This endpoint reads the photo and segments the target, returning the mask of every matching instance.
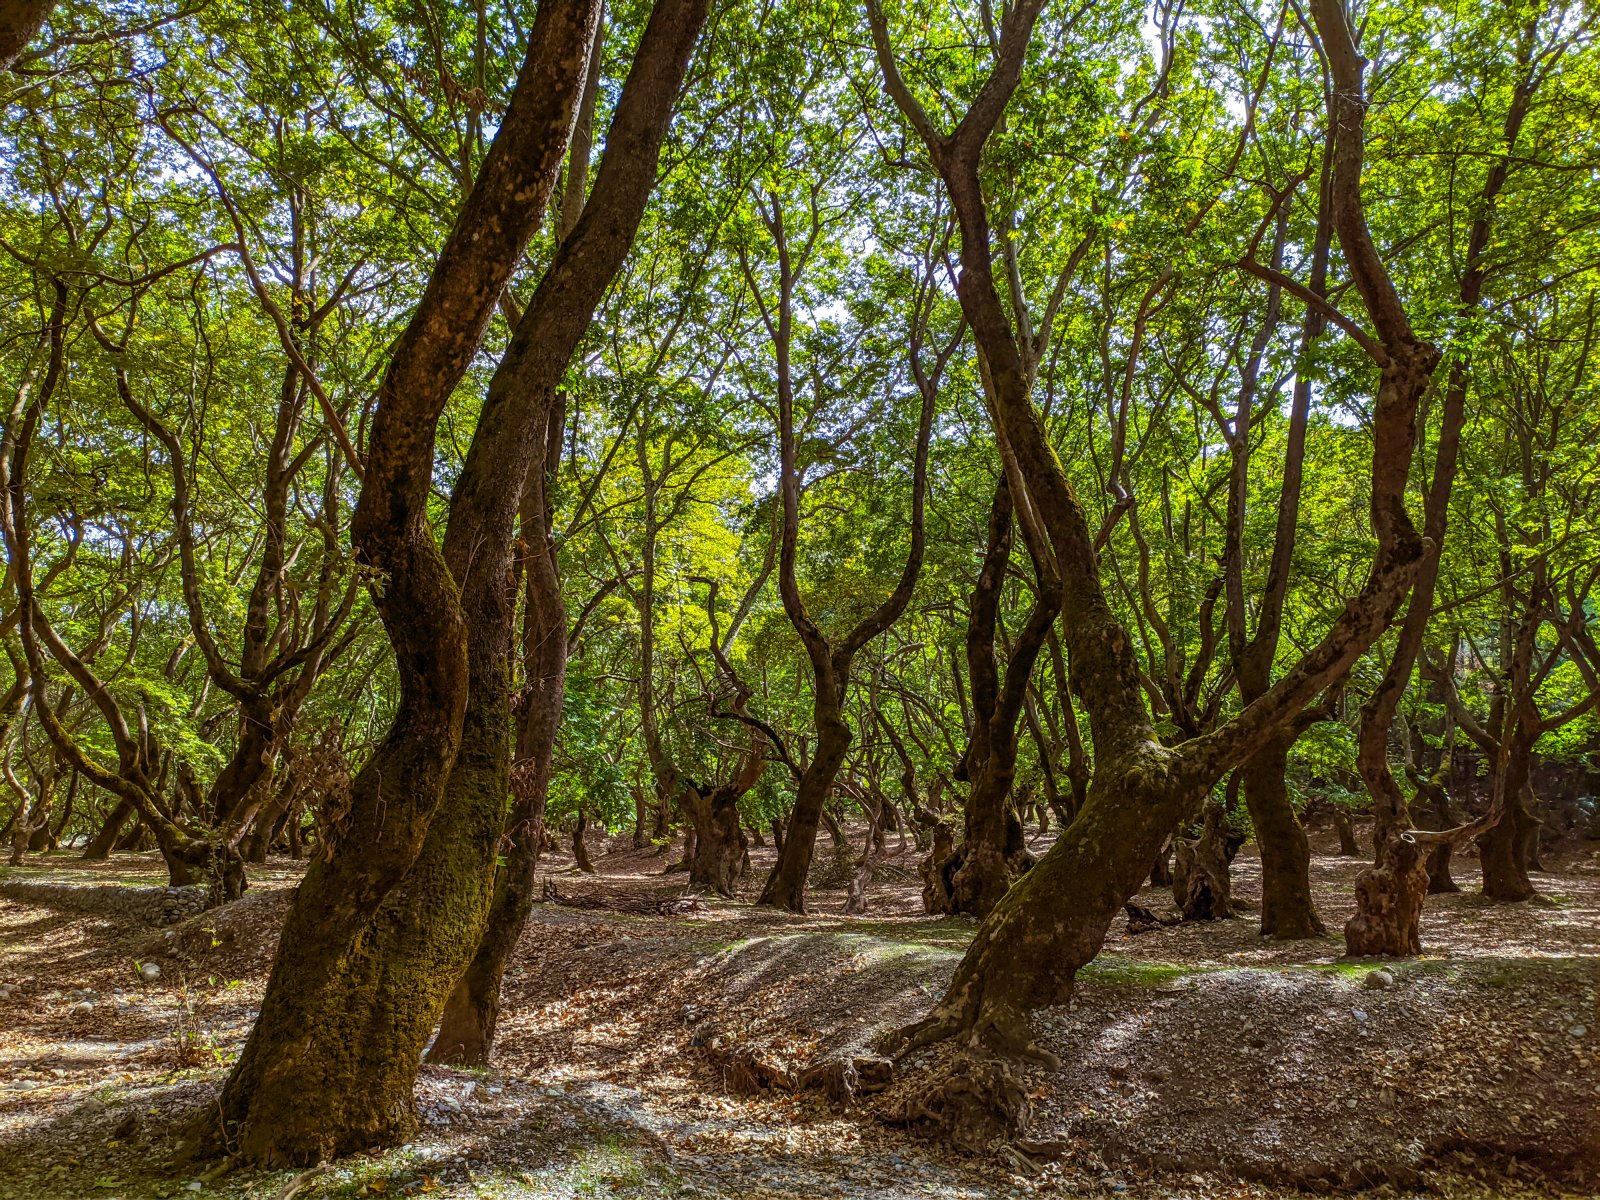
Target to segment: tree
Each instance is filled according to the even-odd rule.
[[[998,905],[980,928],[943,999],[928,1018],[906,1031],[912,1047],[959,1034],[1011,1048],[1028,1047],[1027,1012],[1070,995],[1074,972],[1097,953],[1111,919],[1137,887],[1167,832],[1193,809],[1216,781],[1251,752],[1257,739],[1294,719],[1319,692],[1335,682],[1388,624],[1424,549],[1403,504],[1418,402],[1438,354],[1413,337],[1371,246],[1360,197],[1363,146],[1361,70],[1343,10],[1323,3],[1313,9],[1337,85],[1330,91],[1329,121],[1335,141],[1332,191],[1334,222],[1358,287],[1381,332],[1381,345],[1341,315],[1337,320],[1382,363],[1374,406],[1370,517],[1378,545],[1365,586],[1321,641],[1267,693],[1219,729],[1169,750],[1158,741],[1143,703],[1128,634],[1113,615],[1101,585],[1092,532],[1034,407],[1013,329],[995,288],[990,263],[990,228],[980,175],[983,148],[1020,80],[1040,2],[1013,5],[999,31],[994,64],[951,133],[941,133],[900,73],[881,6],[869,6],[874,44],[885,85],[940,172],[961,224],[962,248],[959,293],[985,367],[986,393],[1019,520],[1032,523],[1053,552],[1063,583],[1063,624],[1073,691],[1086,707],[1096,748],[1094,774],[1084,808],[1047,855]]]
[[[296,894],[258,1019],[218,1103],[226,1141],[253,1162],[305,1162],[406,1136],[415,1125],[412,1085],[422,1050],[482,928],[489,901],[488,876],[472,859],[496,840],[504,790],[490,791],[498,757],[491,751],[476,765],[492,777],[480,791],[480,825],[437,821],[465,739],[505,732],[463,729],[470,694],[466,598],[429,526],[427,504],[438,416],[475,353],[517,258],[540,221],[554,186],[583,80],[599,4],[590,0],[550,0],[539,8],[512,101],[380,385],[353,530],[356,551],[376,582],[374,599],[395,653],[402,692],[392,728],[353,782],[350,807],[331,850],[313,863]]]

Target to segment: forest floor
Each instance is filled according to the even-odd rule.
[[[809,1063],[869,1053],[877,1033],[919,1017],[936,998],[971,936],[971,922],[922,917],[914,848],[888,854],[876,873],[867,917],[841,917],[848,864],[820,845],[810,917],[757,911],[748,905],[772,851],[757,848],[741,900],[680,902],[683,876],[662,874],[666,856],[594,840],[596,875],[577,874],[568,855],[551,855],[544,874],[557,896],[538,905],[508,978],[494,1068],[483,1072],[424,1067],[416,1093],[424,1126],[406,1147],[347,1160],[314,1176],[169,1166],[184,1119],[213,1098],[255,1014],[299,864],[283,860],[255,870],[245,899],[165,930],[0,899],[0,1197],[39,1200],[91,1197],[464,1197],[991,1198],[1033,1196],[1259,1197],[1363,1188],[1383,1196],[1596,1196],[1600,1185],[1600,846],[1584,842],[1550,858],[1537,903],[1494,907],[1476,897],[1476,863],[1457,860],[1462,894],[1428,898],[1422,959],[1393,965],[1388,987],[1373,988],[1372,964],[1339,959],[1358,860],[1337,858],[1319,834],[1312,872],[1328,938],[1280,944],[1259,939],[1252,916],[1128,935],[1120,919],[1069,1006],[1039,1014],[1035,1030],[1062,1067],[1028,1070],[1034,1158],[1010,1151],[967,1154],[892,1123],[920,1064],[910,1059],[887,1091],[836,1105],[820,1092],[784,1089]],[[91,866],[63,854],[0,873],[0,879],[66,883],[161,883],[160,862],[142,855]],[[1259,864],[1249,847],[1235,863],[1235,895],[1247,905],[1259,896]],[[1148,889],[1140,902],[1161,912],[1171,899]],[[154,982],[138,978],[143,962],[161,968]]]

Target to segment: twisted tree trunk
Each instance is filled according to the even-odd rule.
[[[462,780],[460,809],[480,816],[485,833],[474,845],[479,875],[494,885],[484,922],[463,947],[469,958],[459,963],[429,1059],[472,1064],[486,1063],[496,1033],[502,975],[529,917],[564,689],[568,631],[554,540],[552,487],[564,420],[557,388],[600,300],[626,255],[656,180],[659,158],[687,66],[706,18],[707,0],[656,0],[617,104],[592,193],[578,218],[566,228],[555,258],[518,323],[510,346],[494,379],[452,508],[450,546],[461,545],[463,559],[478,554],[473,576],[483,597],[482,640],[492,678],[473,693],[493,715],[498,734],[483,743],[489,789]],[[516,763],[508,764],[510,611],[504,580],[509,572],[512,522],[520,508],[525,590],[524,666],[527,691],[516,724]],[[581,809],[573,846],[581,869],[592,870],[582,838],[586,819]],[[583,188],[576,152],[569,175],[569,199]],[[480,552],[481,545],[507,547],[504,558]],[[502,805],[508,786],[513,800],[509,815]],[[590,46],[598,50],[599,30],[591,30]],[[447,788],[447,812],[458,782]],[[496,848],[508,842],[498,869]]]
[[[977,340],[995,432],[1020,521],[1037,523],[1063,585],[1063,632],[1074,692],[1088,713],[1095,751],[1094,775],[1082,810],[1049,853],[1011,889],[982,923],[946,994],[927,1019],[903,1032],[908,1047],[958,1035],[1020,1049],[1029,1045],[1027,1014],[1033,1008],[1067,999],[1076,970],[1098,952],[1112,920],[1140,885],[1169,832],[1192,813],[1217,780],[1254,752],[1263,736],[1285,726],[1348,668],[1388,625],[1423,551],[1403,503],[1414,445],[1416,401],[1427,384],[1434,354],[1394,318],[1399,304],[1372,286],[1374,261],[1360,204],[1361,86],[1342,78],[1330,93],[1331,119],[1341,133],[1332,186],[1335,224],[1368,305],[1400,353],[1379,351],[1382,373],[1374,415],[1371,518],[1378,547],[1367,581],[1322,641],[1266,693],[1225,726],[1173,749],[1161,745],[1146,711],[1129,635],[1113,615],[1100,582],[1094,535],[1033,406],[1021,352],[993,279],[991,233],[978,170],[982,149],[1016,87],[1042,0],[1019,0],[1003,16],[996,66],[951,134],[940,132],[900,75],[880,5],[869,2],[874,45],[887,89],[929,151],[958,215],[962,239],[959,297]],[[1344,10],[1331,0],[1315,5],[1319,29],[1333,22],[1348,41]],[[1352,322],[1342,326],[1371,344]]]
[[[1034,863],[1018,816],[1011,801],[1020,733],[1019,722],[1033,667],[1060,606],[1060,586],[1050,575],[1047,555],[1034,556],[1039,586],[1034,605],[1015,644],[1002,681],[996,658],[995,645],[1000,600],[1013,543],[1013,516],[1009,485],[1002,472],[991,505],[986,552],[972,597],[967,638],[973,732],[956,777],[969,780],[964,840],[951,861],[937,864],[935,875],[949,880],[948,892],[929,911],[987,916],[1015,880]]]
[[[484,864],[500,835],[508,729],[492,697],[469,695],[473,684],[504,688],[489,647],[470,656],[464,595],[428,523],[436,423],[445,403],[470,363],[519,255],[543,216],[564,151],[599,8],[598,0],[546,0],[539,7],[514,93],[486,159],[382,380],[352,533],[357,552],[384,584],[373,597],[395,651],[402,694],[391,730],[353,782],[349,813],[301,882],[285,927],[258,1020],[219,1098],[220,1140],[249,1162],[302,1163],[404,1139],[416,1126],[412,1089],[422,1050],[483,929],[489,891]],[[496,561],[509,538],[474,547]],[[480,610],[494,605],[482,587],[468,602]]]

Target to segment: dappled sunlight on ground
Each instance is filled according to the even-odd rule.
[[[684,876],[662,873],[671,856],[595,840],[596,876],[579,874],[565,854],[544,864],[559,901],[539,904],[507,977],[499,1046],[492,1071],[424,1067],[416,1092],[421,1128],[411,1144],[305,1180],[304,1200],[336,1195],[858,1197],[1078,1195],[1271,1196],[1274,1178],[1319,1185],[1424,1180],[1462,1198],[1513,1194],[1499,1165],[1492,1193],[1462,1177],[1510,1154],[1558,1165],[1588,1136],[1600,1145],[1599,874],[1580,868],[1538,877],[1548,903],[1495,907],[1474,896],[1476,863],[1458,859],[1455,875],[1466,894],[1429,898],[1424,920],[1425,959],[1397,967],[1390,989],[1363,987],[1369,966],[1339,961],[1357,861],[1333,857],[1319,835],[1312,878],[1329,937],[1285,944],[1260,939],[1250,906],[1259,900],[1259,863],[1248,850],[1234,864],[1239,920],[1168,927],[1133,937],[1116,921],[1102,956],[1083,971],[1075,1003],[1040,1015],[1036,1029],[1063,1067],[1029,1073],[1037,1134],[1064,1147],[1059,1162],[967,1158],[881,1122],[872,1096],[839,1107],[818,1093],[747,1089],[748,1062],[788,1080],[826,1059],[871,1054],[879,1031],[914,1020],[937,998],[973,932],[970,920],[922,918],[915,852],[892,836],[864,917],[842,916],[846,862],[820,847],[809,916],[750,908],[772,850],[758,847],[738,901],[680,902]],[[212,1098],[252,1021],[299,865],[285,860],[255,870],[247,899],[164,931],[0,901],[0,982],[21,985],[0,1012],[0,1197],[275,1196],[291,1175],[221,1176],[188,1191],[200,1169],[173,1175],[161,1166],[186,1116]],[[63,882],[164,882],[159,860],[147,856],[88,866],[54,856],[26,874]],[[1141,902],[1160,912],[1171,898],[1149,889]],[[158,963],[158,979],[140,981],[136,965]],[[655,916],[658,900],[687,910]]]

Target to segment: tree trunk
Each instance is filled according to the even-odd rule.
[[[598,13],[598,0],[547,0],[538,7],[518,81],[481,170],[381,381],[352,537],[358,555],[385,578],[374,597],[396,656],[401,695],[392,728],[352,784],[350,808],[296,891],[258,1019],[217,1103],[222,1143],[245,1161],[266,1165],[304,1163],[403,1140],[416,1128],[413,1087],[423,1048],[482,934],[490,896],[488,868],[503,828],[509,737],[501,643],[510,639],[494,612],[506,606],[504,568],[521,480],[475,478],[471,461],[496,417],[494,384],[451,506],[451,526],[441,550],[428,523],[437,418],[480,347],[484,329],[531,234],[542,219],[563,155]],[[465,490],[514,488],[457,522]],[[513,428],[495,449],[515,457],[524,445]]]
[[[73,770],[61,816],[48,836],[48,849],[53,852],[58,850],[68,824],[73,816],[82,778],[77,772]]]
[[[1216,782],[1246,758],[1261,738],[1293,720],[1317,695],[1340,678],[1390,623],[1423,549],[1403,504],[1415,445],[1416,402],[1426,385],[1433,361],[1430,347],[1386,344],[1416,341],[1393,312],[1398,302],[1373,291],[1369,242],[1355,237],[1360,216],[1361,119],[1349,111],[1365,92],[1357,79],[1353,97],[1343,85],[1330,90],[1331,123],[1340,131],[1334,189],[1347,259],[1354,259],[1368,308],[1383,325],[1386,346],[1399,365],[1385,367],[1372,421],[1373,451],[1369,510],[1378,548],[1362,592],[1345,609],[1323,639],[1267,693],[1225,726],[1170,750],[1159,744],[1142,693],[1131,637],[1110,609],[1100,577],[1094,532],[1045,430],[1016,333],[993,278],[993,240],[979,172],[984,145],[1021,77],[1041,0],[1019,0],[1005,14],[995,66],[964,119],[948,135],[940,132],[898,72],[881,6],[868,3],[873,41],[886,86],[925,144],[950,196],[962,232],[958,296],[979,348],[979,364],[1000,452],[1025,531],[1030,524],[1047,538],[1064,591],[1061,621],[1075,697],[1088,715],[1095,752],[1094,776],[1083,809],[1054,846],[1006,895],[980,926],[946,993],[927,1020],[905,1032],[912,1046],[959,1036],[1015,1048],[1029,1046],[1027,1015],[1032,1008],[1061,1003],[1072,992],[1074,974],[1101,946],[1114,917],[1137,890],[1168,834],[1197,808]],[[1317,6],[1319,30],[1328,16]]]
[[[849,885],[844,910],[845,915],[863,916],[868,910],[867,890],[871,880],[875,855],[880,849],[880,833],[884,809],[880,807],[869,815],[869,826],[861,855]]]
[[[552,531],[550,485],[559,456],[562,424],[559,406],[551,403],[546,414],[546,436],[530,464],[521,507],[522,540],[528,549],[523,566],[524,594],[523,660],[526,689],[516,720],[516,754],[509,775],[513,803],[505,821],[502,861],[494,873],[495,888],[486,929],[469,966],[450,994],[427,1061],[486,1066],[496,1033],[504,971],[526,926],[534,896],[537,866],[542,846],[555,743],[561,718],[567,657],[567,623]]]
[[[1419,927],[1424,898],[1428,889],[1427,856],[1424,848],[1399,836],[1380,838],[1374,865],[1362,871],[1356,882],[1356,911],[1344,927],[1347,957],[1410,957],[1421,953]]]
[[[279,835],[288,818],[295,788],[293,767],[283,772],[269,800],[256,811],[249,831],[240,842],[240,852],[246,863],[264,863],[275,840]]]
[[[1443,830],[1455,824],[1447,793],[1443,785],[1434,779],[1419,777],[1417,784],[1419,798],[1427,803],[1415,806],[1432,829]],[[1447,840],[1432,847],[1426,858],[1426,867],[1429,879],[1428,894],[1441,894],[1458,893],[1460,889],[1451,876],[1451,863],[1453,856],[1453,845]]]
[[[58,0],[0,0],[0,71],[8,70],[47,21]]]
[[[1486,899],[1504,903],[1524,902],[1536,893],[1529,875],[1526,854],[1529,835],[1537,836],[1538,825],[1527,809],[1522,786],[1514,786],[1508,780],[1508,794],[1516,798],[1507,800],[1505,814],[1497,824],[1477,839],[1482,873],[1482,894]]]
[[[642,849],[650,844],[650,838],[646,828],[648,817],[646,791],[642,783],[635,783],[632,790],[635,804],[635,815],[632,842],[635,849]]]
[[[1020,876],[1033,866],[1035,859],[1026,846],[1025,832],[1015,809],[1008,803],[1010,772],[990,768],[972,781],[963,841],[959,849],[951,845],[947,826],[939,824],[931,854],[920,867],[925,882],[924,907],[928,913],[986,916]]]
[[[943,911],[986,917],[1020,874],[1034,864],[1012,798],[1021,717],[1032,670],[1060,608],[1061,592],[1046,550],[1024,529],[1037,578],[1035,602],[1016,640],[1002,679],[995,649],[999,607],[1013,544],[1013,509],[1009,481],[1001,471],[992,500],[984,558],[970,600],[966,645],[971,693],[971,734],[957,775],[969,779],[964,840],[950,881],[952,886]]]
[[[1036,1008],[1065,1003],[1071,997],[1076,971],[1098,954],[1113,919],[1141,886],[1156,851],[1181,814],[1192,811],[1209,787],[1172,771],[1171,752],[1152,739],[1116,763],[1102,759],[1080,815],[1062,834],[1055,847],[1015,883],[981,924],[946,993],[927,1018],[903,1032],[908,1046],[915,1047],[961,1033],[999,1050],[1033,1052],[1027,1017]]]
[[[930,915],[948,913],[949,899],[953,890],[952,877],[960,862],[955,849],[954,835],[948,823],[940,822],[934,825],[930,855],[918,866],[923,883],[922,892],[924,911]]]
[[[1332,808],[1332,815],[1339,840],[1339,854],[1343,857],[1359,857],[1361,853],[1349,812],[1343,805],[1335,804]]]
[[[684,804],[694,828],[694,848],[688,860],[689,884],[690,888],[712,891],[730,899],[748,860],[748,844],[739,817],[738,802],[740,794],[733,786],[724,784],[702,793],[696,787],[684,791]]]
[[[1322,936],[1326,931],[1313,902],[1309,880],[1310,849],[1305,833],[1294,811],[1286,785],[1289,750],[1296,739],[1291,729],[1269,736],[1261,750],[1240,768],[1242,792],[1261,852],[1263,890],[1261,934],[1283,941]]]
[[[1541,858],[1541,840],[1545,822],[1533,812],[1534,795],[1530,787],[1526,794],[1523,815],[1526,823],[1523,832],[1523,842],[1522,853],[1527,872],[1546,873]]]
[[[837,812],[831,807],[825,804],[821,816],[822,822],[829,835],[833,851],[837,855],[848,851],[848,839],[843,825]]]
[[[1216,920],[1231,919],[1236,915],[1231,898],[1231,862],[1242,839],[1228,830],[1223,805],[1213,800],[1206,803],[1200,836],[1195,839],[1175,838],[1172,883],[1173,897],[1185,920]]]
[[[777,861],[757,901],[758,905],[780,907],[798,913],[805,913],[805,888],[811,865],[817,833],[823,817],[824,806],[852,739],[852,731],[835,709],[829,711],[819,698],[815,720],[817,739],[815,750],[800,778],[795,804],[784,833]]]
[[[577,814],[572,837],[572,849],[577,869],[585,874],[595,874],[595,869],[590,859],[585,841],[585,834],[588,824],[586,813],[580,806]]]
[[[1433,840],[1451,841],[1463,831],[1443,831],[1419,844],[1407,805],[1388,765],[1388,739],[1401,696],[1415,671],[1433,606],[1441,558],[1449,525],[1449,509],[1465,414],[1470,351],[1462,348],[1453,359],[1443,397],[1433,470],[1426,497],[1424,532],[1431,549],[1422,557],[1404,622],[1385,675],[1362,709],[1357,752],[1358,770],[1374,802],[1376,862],[1356,883],[1357,912],[1345,926],[1348,954],[1420,954],[1418,924],[1429,881],[1426,858]],[[1470,231],[1458,293],[1462,316],[1471,320],[1479,309],[1496,203],[1536,84],[1532,64],[1534,22],[1528,23],[1516,49],[1521,70],[1502,131],[1503,156],[1487,173]],[[1317,22],[1334,78],[1329,112],[1345,109],[1350,127],[1336,133],[1339,155],[1361,161],[1365,100],[1361,79],[1364,63],[1355,47],[1345,0],[1317,0]],[[1377,277],[1378,289],[1368,282],[1361,289],[1370,310],[1378,298],[1395,313],[1382,337],[1388,350],[1407,350],[1396,337],[1411,334],[1403,310],[1362,221],[1358,230],[1346,212],[1340,235],[1350,260],[1352,241],[1369,264],[1364,273]],[[1504,827],[1504,810],[1498,801],[1487,820]],[[1412,370],[1425,364],[1411,346]],[[1425,363],[1430,373],[1437,364],[1437,354]],[[1496,798],[1514,801],[1515,792]],[[1486,894],[1490,867],[1485,861]]]

